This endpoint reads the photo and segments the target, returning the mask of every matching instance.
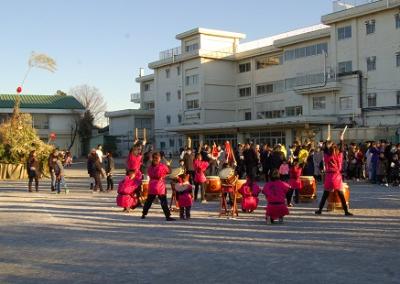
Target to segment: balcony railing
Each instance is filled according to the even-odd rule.
[[[131,93],[131,102],[138,103],[140,103],[140,97],[141,99],[140,94],[141,93]]]
[[[182,51],[180,46],[174,48],[162,51],[159,54],[159,59],[162,60],[174,57],[175,56],[179,55],[183,52]]]

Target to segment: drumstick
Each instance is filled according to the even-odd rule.
[[[326,140],[330,140],[331,134],[330,124],[328,124],[328,132],[327,137],[328,139]]]
[[[139,139],[138,138],[138,128],[135,128],[135,140]]]
[[[344,135],[348,127],[347,125],[346,125],[342,133]]]
[[[191,139],[192,138],[188,137],[188,148],[191,148]]]
[[[143,130],[144,141],[145,140],[147,140],[147,132],[145,127]]]

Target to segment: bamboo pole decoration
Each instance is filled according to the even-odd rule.
[[[138,128],[135,128],[135,140],[139,139],[138,138]]]

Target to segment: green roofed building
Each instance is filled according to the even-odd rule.
[[[38,134],[43,141],[48,141],[51,133],[56,133],[56,139],[51,142],[61,149],[67,149],[71,144],[75,133],[76,123],[85,110],[84,106],[75,98],[71,96],[53,95],[54,96],[44,95],[23,95],[0,94],[0,123],[7,119],[12,114],[15,101],[17,96],[20,96],[21,101],[20,106],[21,112],[32,114],[32,121],[33,125],[37,130]],[[81,152],[81,148],[79,135],[77,133],[71,151],[74,156],[79,156]]]

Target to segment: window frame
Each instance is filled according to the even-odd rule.
[[[338,27],[337,30],[337,40],[339,41],[348,39],[352,38],[352,26],[350,25],[346,25],[348,26]]]
[[[344,73],[351,72],[353,71],[352,66],[352,60],[348,60],[350,61],[343,61],[338,63],[338,73]],[[343,71],[341,70],[344,66],[344,70]],[[349,67],[351,68],[348,68]],[[351,70],[348,70],[349,69]]]
[[[243,73],[250,72],[251,70],[251,62],[250,61],[248,62],[239,63],[238,66],[238,71],[239,73]]]
[[[376,56],[369,56],[371,57],[367,57],[366,61],[367,65],[367,70],[368,72],[373,71],[377,70],[376,69],[376,63],[377,59]]]
[[[238,94],[240,98],[247,97],[251,97],[251,86],[239,86],[238,89]],[[240,93],[243,91],[244,91],[244,94]]]
[[[312,98],[312,109],[315,110],[322,110],[326,109],[326,96],[317,96]],[[322,100],[320,101],[318,103],[318,100]]]
[[[375,33],[376,31],[376,21],[373,19],[365,22],[366,30],[366,35],[370,35]]]
[[[339,109],[342,110],[352,110],[353,108],[353,97],[351,96],[346,96],[342,97],[339,97]],[[348,101],[345,101],[346,100]]]
[[[170,78],[170,68],[166,68],[168,69],[165,69],[165,74],[167,79]]]
[[[368,93],[367,96],[367,107],[376,107],[377,105],[377,93]],[[370,102],[374,102],[373,104]]]

